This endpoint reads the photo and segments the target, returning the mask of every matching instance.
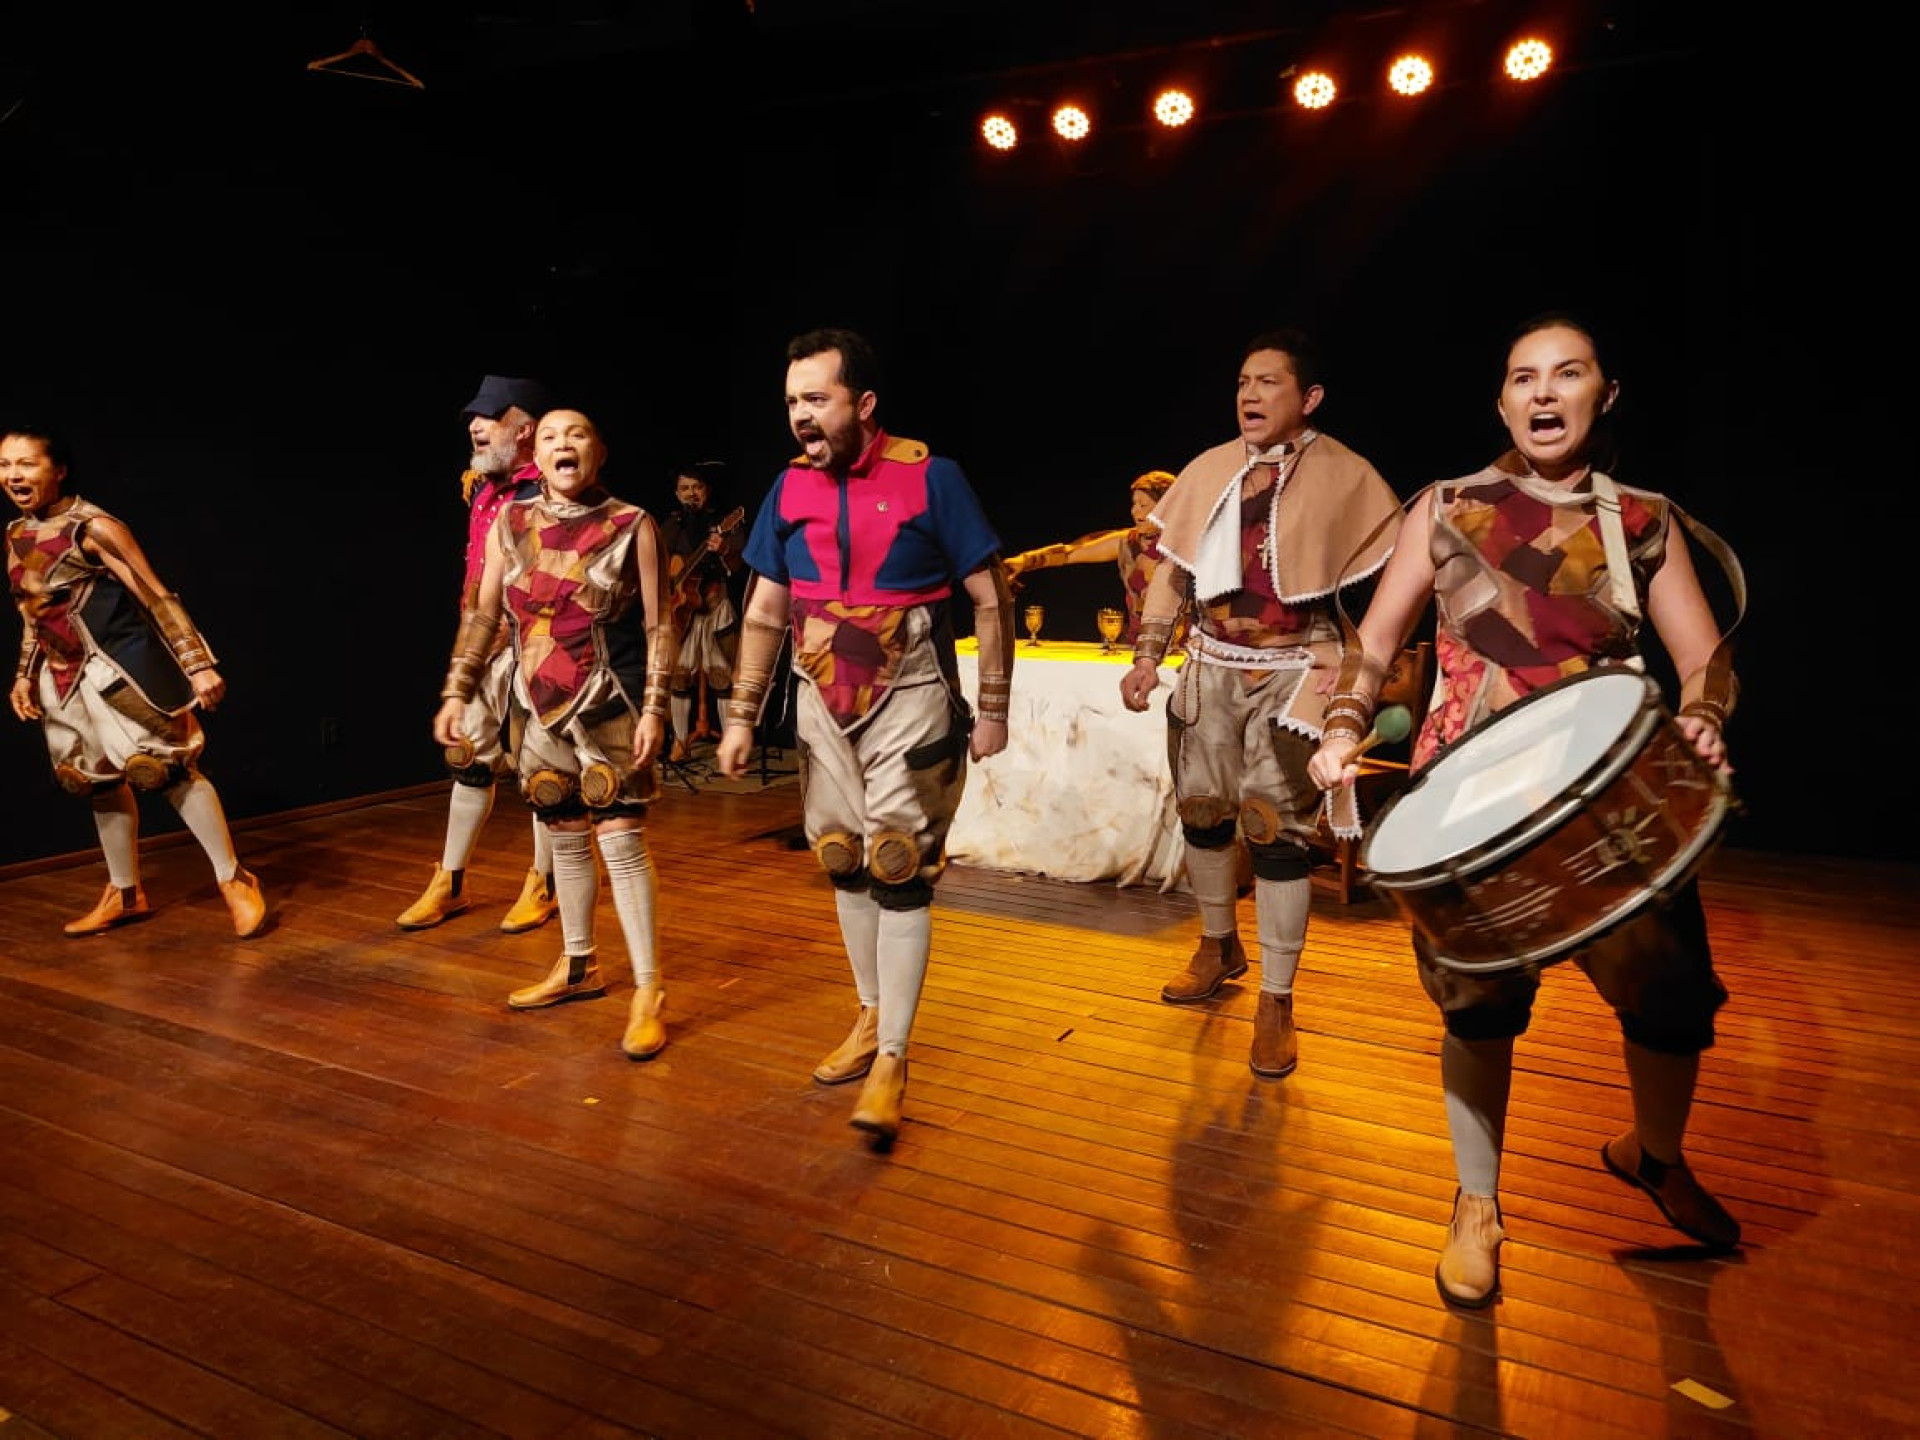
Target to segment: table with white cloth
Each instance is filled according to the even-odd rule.
[[[1184,851],[1167,760],[1165,704],[1177,671],[1177,656],[1164,666],[1148,712],[1129,712],[1120,698],[1120,680],[1132,663],[1129,650],[1105,654],[1099,644],[1045,640],[1037,647],[1022,641],[1016,646],[1007,750],[971,766],[963,798],[948,837],[947,852],[954,862],[1078,881],[1114,880],[1123,886],[1147,882],[1169,890],[1182,878]],[[958,664],[967,696],[977,696],[977,645],[970,639],[958,643]]]

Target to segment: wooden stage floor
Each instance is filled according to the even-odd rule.
[[[277,918],[263,937],[236,943],[198,849],[164,842],[146,851],[149,922],[84,942],[59,934],[103,883],[93,857],[0,879],[0,1440],[47,1436],[1257,1437],[1307,1435],[1850,1436],[1919,1434],[1920,1143],[1912,1078],[1920,1068],[1920,873],[1722,852],[1703,887],[1732,1001],[1704,1070],[1689,1152],[1750,1237],[1734,1257],[1698,1255],[1596,1160],[1628,1115],[1615,1025],[1576,970],[1556,967],[1519,1056],[1506,1177],[1505,1298],[1477,1316],[1444,1308],[1431,1278],[1453,1191],[1437,1077],[1438,1024],[1414,977],[1402,927],[1379,902],[1318,898],[1299,984],[1302,1064],[1291,1079],[1263,1083],[1247,1069],[1254,984],[1192,1009],[1157,1000],[1197,934],[1189,897],[953,869],[942,884],[899,1144],[879,1155],[846,1123],[858,1087],[820,1088],[808,1076],[854,1015],[827,888],[810,855],[788,845],[798,800],[792,784],[731,794],[671,789],[648,828],[659,873],[670,1048],[642,1066],[617,1051],[628,992],[524,1015],[502,1003],[558,954],[558,926],[512,938],[495,929],[527,863],[526,812],[503,795],[472,873],[477,909],[435,930],[404,934],[391,921],[428,879],[445,821],[443,789],[241,828],[242,856],[264,879]],[[599,940],[610,975],[624,974],[624,946],[603,890]]]

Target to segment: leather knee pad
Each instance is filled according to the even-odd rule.
[[[1237,807],[1229,800],[1215,796],[1193,796],[1179,802],[1177,807],[1179,819],[1190,835],[1195,832],[1213,832],[1223,828],[1231,835],[1237,816]]]
[[[621,791],[621,782],[619,774],[611,764],[604,762],[595,762],[586,766],[579,778],[579,789],[582,800],[591,809],[606,809],[617,799]]]
[[[558,813],[565,807],[573,806],[575,814],[582,813],[585,807],[578,802],[577,785],[573,776],[551,769],[541,769],[525,777],[522,782],[523,794],[529,805],[541,814],[544,820],[551,811],[558,818],[569,818]]]
[[[136,791],[148,793],[167,789],[185,776],[185,767],[140,751],[130,757],[122,768],[127,782]]]
[[[1250,846],[1257,847],[1271,844],[1281,833],[1281,818],[1277,808],[1272,802],[1260,797],[1250,797],[1243,800],[1239,814],[1240,831]]]
[[[912,836],[900,831],[880,831],[873,836],[868,859],[868,870],[876,884],[876,897],[879,887],[904,886],[917,875],[920,869],[919,846]]]
[[[123,781],[118,777],[106,782],[97,782],[76,767],[62,762],[54,767],[55,782],[64,793],[80,797],[86,797],[104,793],[121,785]]]
[[[858,875],[864,880],[862,839],[847,832],[825,832],[812,845],[813,852],[823,869],[836,884],[841,884]]]

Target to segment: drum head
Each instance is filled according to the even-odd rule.
[[[1518,833],[1609,758],[1658,694],[1651,681],[1635,671],[1614,669],[1583,672],[1525,697],[1458,741],[1391,802],[1365,840],[1359,863],[1378,876],[1389,877],[1444,866]]]

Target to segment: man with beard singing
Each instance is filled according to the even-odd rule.
[[[1005,749],[1012,661],[1011,597],[996,537],[960,467],[919,442],[889,435],[878,423],[876,360],[868,341],[850,330],[824,329],[798,336],[787,349],[786,407],[803,454],[778,476],[755,521],[743,556],[753,575],[717,764],[727,776],[745,772],[761,707],[789,624],[798,686],[796,730],[804,759],[804,832],[834,888],[840,927],[861,1005],[851,1034],[813,1072],[822,1085],[867,1077],[851,1121],[884,1148],[898,1135],[906,1073],[906,1049],[930,958],[932,890],[946,863],[945,841],[962,793],[967,764]],[[952,621],[957,589],[971,602],[980,655],[977,718],[959,690]]]

